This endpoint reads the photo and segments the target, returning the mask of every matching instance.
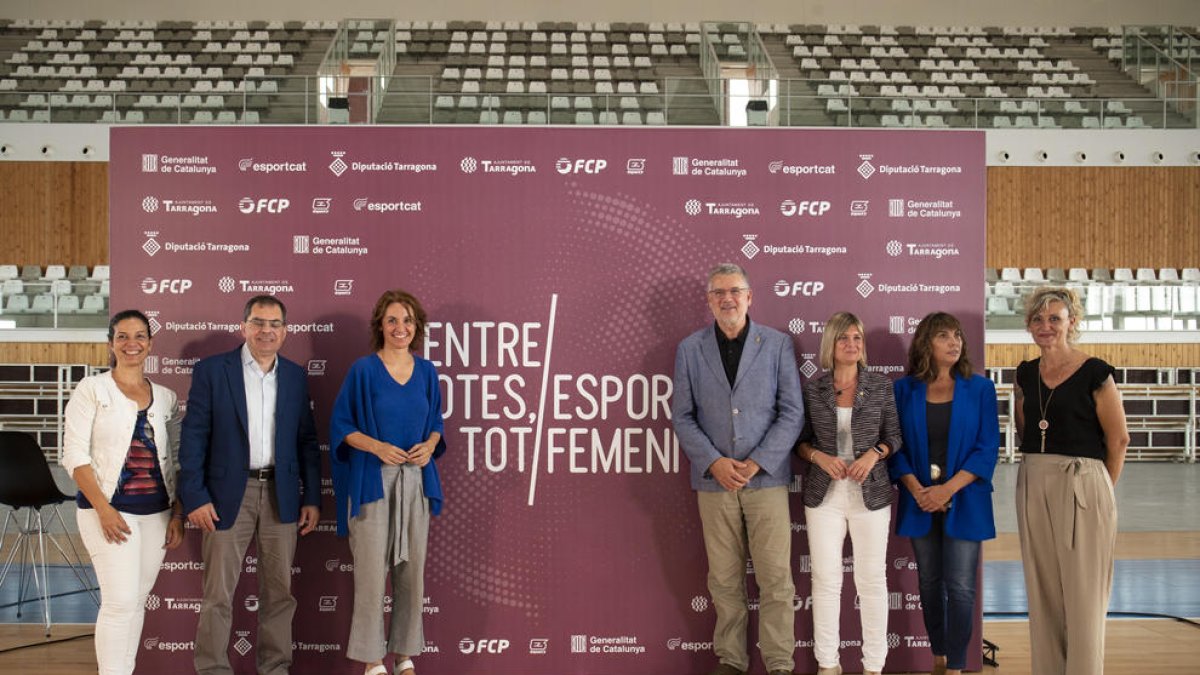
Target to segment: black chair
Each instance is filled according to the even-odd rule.
[[[80,585],[98,604],[99,600],[79,553],[68,532],[58,506],[73,499],[58,488],[38,441],[26,432],[0,431],[0,503],[10,507],[0,538],[2,543],[11,523],[16,525],[17,535],[0,571],[0,587],[4,582],[15,560],[18,568],[17,616],[19,617],[31,583],[35,586],[43,607],[46,635],[50,636],[51,614],[46,542],[50,542],[75,575]],[[49,531],[56,519],[60,530],[59,534]],[[59,537],[65,538],[70,555],[60,542]],[[43,516],[44,507],[50,507],[51,512]]]

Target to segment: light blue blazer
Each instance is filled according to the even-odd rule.
[[[950,421],[946,479],[965,469],[978,478],[954,495],[945,520],[945,533],[957,539],[980,541],[996,537],[992,501],[992,479],[998,458],[999,429],[995,388],[991,380],[974,374],[968,380],[956,376]],[[904,475],[913,474],[923,486],[931,485],[926,409],[927,384],[918,378],[907,376],[895,382],[894,390],[903,438],[902,449],[888,460],[891,479],[898,482]],[[932,521],[931,514],[923,511],[909,491],[901,485],[897,517],[897,535],[919,537],[928,534]]]
[[[803,400],[792,340],[789,336],[751,321],[734,384],[729,386],[716,339],[714,323],[683,339],[676,352],[672,417],[678,441],[690,461],[691,486],[697,491],[720,491],[724,489],[708,472],[708,467],[719,458],[752,459],[762,468],[751,480],[747,488],[787,486],[792,480],[791,450],[802,428],[804,419]]]

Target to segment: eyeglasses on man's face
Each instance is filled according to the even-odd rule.
[[[721,288],[711,289],[707,292],[709,296],[720,300],[730,297],[736,300],[741,298],[747,293],[749,289],[745,287],[733,287],[729,288]]]
[[[257,330],[266,330],[264,329],[279,330],[286,324],[283,320],[277,319],[267,320],[259,318],[250,318],[246,323]]]

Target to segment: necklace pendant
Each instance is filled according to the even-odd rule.
[[[1045,431],[1050,427],[1049,422],[1045,419],[1043,419],[1038,422],[1038,428],[1043,431],[1043,436],[1045,435]]]

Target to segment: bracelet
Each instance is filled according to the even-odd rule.
[[[887,454],[878,443],[871,448],[878,454],[881,459],[886,457]]]
[[[184,513],[178,512],[179,513],[173,512],[172,517],[172,519],[177,520],[181,520],[181,521],[185,519],[185,518],[183,514]]]

